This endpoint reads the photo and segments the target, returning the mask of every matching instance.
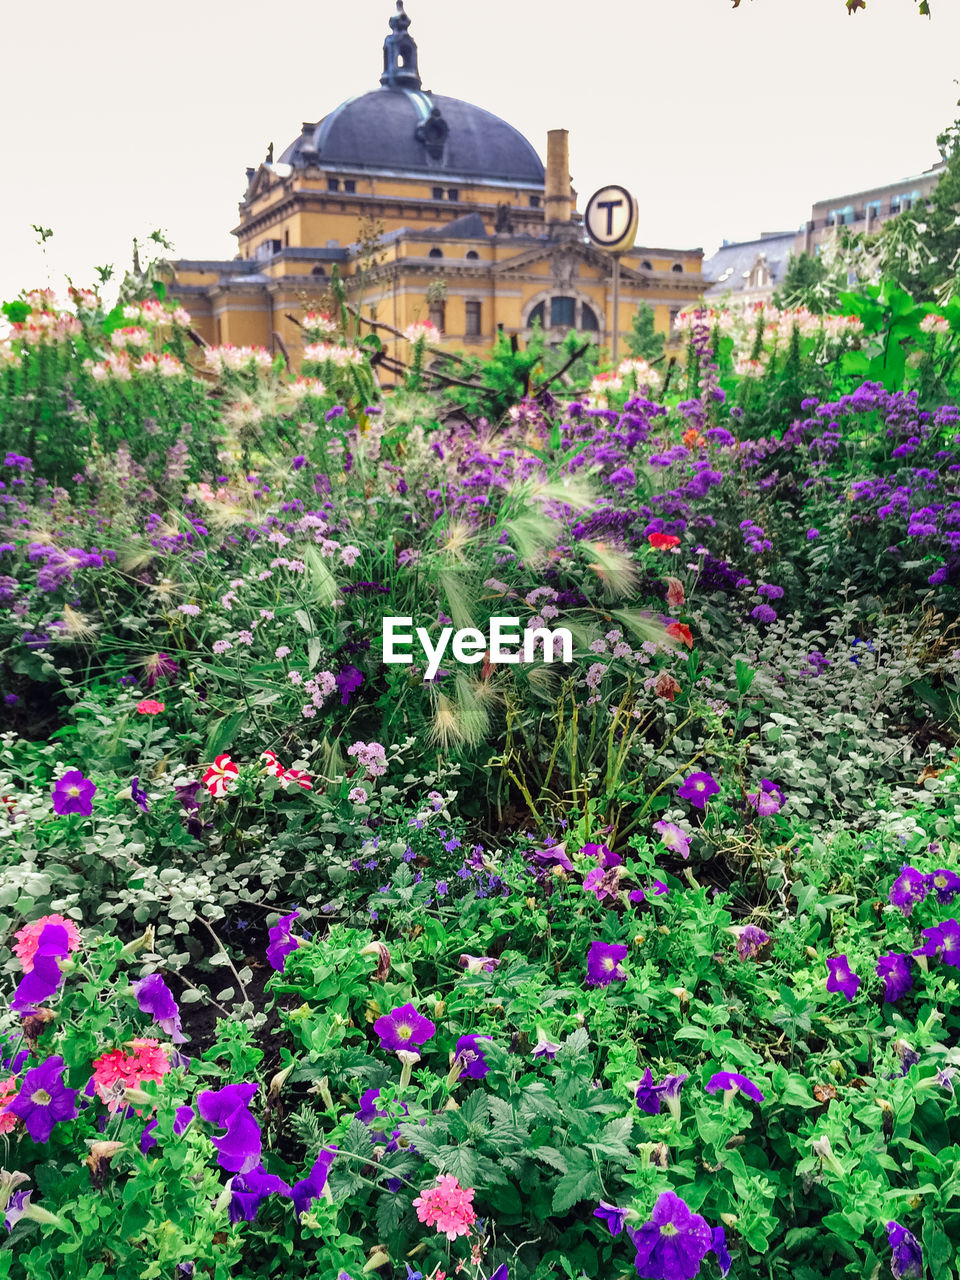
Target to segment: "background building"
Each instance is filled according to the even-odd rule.
[[[876,231],[886,220],[910,209],[926,205],[946,166],[945,160],[920,174],[878,187],[814,202],[808,219],[797,232],[763,232],[759,239],[743,242],[724,241],[720,249],[703,263],[703,274],[710,283],[705,296],[716,300],[728,294],[744,302],[768,301],[783,281],[790,255],[815,254],[823,240],[841,226],[865,233]]]
[[[209,342],[284,346],[295,361],[302,341],[294,318],[316,305],[328,290],[331,268],[338,266],[353,304],[363,303],[363,313],[403,331],[411,322],[431,318],[451,346],[480,354],[493,343],[498,327],[526,338],[537,320],[555,343],[577,328],[608,344],[615,321],[626,334],[639,301],[654,308],[657,328],[669,334],[672,316],[703,292],[702,250],[636,247],[621,258],[619,317],[613,317],[611,259],[587,242],[570,180],[567,132],[559,129],[549,134],[547,168],[528,140],[501,118],[457,99],[424,91],[409,20],[399,0],[384,45],[380,88],[349,99],[319,121],[304,122],[297,138],[274,160],[272,144],[263,163],[249,170],[237,227],[239,254],[233,261],[179,260],[170,291],[190,309],[197,329]]]

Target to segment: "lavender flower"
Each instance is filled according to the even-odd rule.
[[[679,855],[685,859],[689,858],[690,840],[687,834],[676,824],[665,820],[661,820],[654,824],[654,828],[660,835],[661,841],[667,849]]]

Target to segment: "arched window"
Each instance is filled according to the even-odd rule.
[[[326,272],[325,268],[321,265],[315,265],[311,271],[311,275],[316,276],[326,276]]]
[[[641,264],[642,269],[652,271],[653,267],[652,263],[648,260],[643,260]]]
[[[468,250],[465,256],[467,260],[478,260],[480,256],[478,252],[474,250]]]
[[[429,250],[428,257],[434,259],[443,258],[443,252],[439,247],[434,247]]]
[[[576,302],[573,297],[563,296],[551,297],[550,320],[550,327],[573,327],[575,323],[575,312]]]
[[[684,269],[682,263],[673,263],[671,270],[677,273],[682,273]]]
[[[581,323],[580,328],[584,331],[599,331],[599,326],[597,316],[591,307],[583,302],[581,310]]]
[[[532,327],[535,323],[539,322],[542,327],[545,322],[545,304],[541,301],[530,313],[527,323],[528,327]]]

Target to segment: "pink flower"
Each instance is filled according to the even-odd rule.
[[[348,800],[354,804],[367,802],[367,791],[362,787],[358,786],[351,789],[348,794]]]
[[[145,699],[138,703],[136,710],[139,714],[151,716],[157,715],[165,710],[165,704],[161,702],[151,699]]]
[[[96,1094],[114,1113],[123,1103],[126,1088],[139,1088],[146,1082],[158,1083],[171,1068],[164,1047],[155,1039],[142,1038],[131,1040],[128,1045],[132,1052],[115,1049],[100,1056],[93,1064],[93,1083]]]
[[[239,768],[231,759],[230,754],[220,754],[215,760],[213,764],[208,767],[202,778],[203,784],[214,798],[221,798],[226,795],[232,782],[239,775]]]
[[[8,1104],[17,1096],[19,1089],[16,1075],[11,1075],[7,1080],[0,1081],[0,1135],[10,1132],[15,1126],[19,1117],[15,1113],[6,1110]]]
[[[425,1191],[413,1201],[420,1222],[436,1227],[437,1231],[446,1234],[448,1240],[453,1240],[462,1235],[467,1235],[470,1227],[477,1218],[472,1203],[475,1191],[461,1187],[456,1177],[449,1175],[439,1176],[436,1186]]]
[[[33,960],[43,929],[49,924],[62,926],[66,930],[68,942],[68,950],[72,951],[80,947],[81,939],[77,926],[74,922],[59,914],[49,914],[41,917],[29,923],[16,934],[17,942],[13,949],[20,960],[23,971],[28,974],[33,968]]]
[[[665,580],[668,588],[666,598],[666,602],[671,609],[679,608],[684,604],[685,600],[684,588],[682,582],[677,578],[668,576]]]

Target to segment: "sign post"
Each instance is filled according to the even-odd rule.
[[[617,364],[619,347],[619,327],[620,255],[631,248],[635,241],[639,212],[637,202],[627,189],[619,185],[611,184],[600,189],[591,196],[584,215],[585,228],[592,241],[612,255],[613,313],[611,344],[612,360]]]

